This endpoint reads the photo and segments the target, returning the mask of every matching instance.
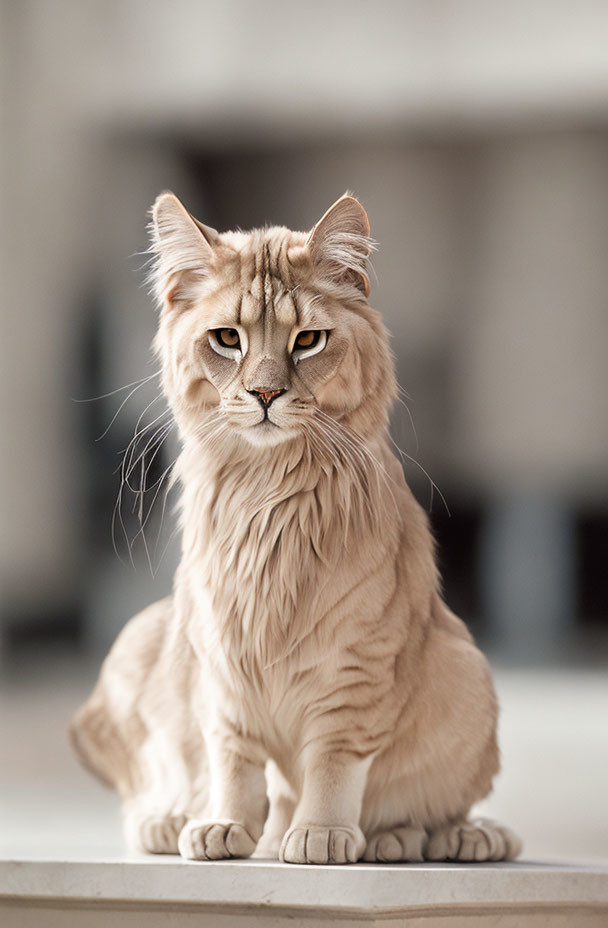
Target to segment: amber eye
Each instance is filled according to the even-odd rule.
[[[240,338],[237,330],[233,328],[222,328],[213,330],[215,337],[220,345],[227,348],[240,348]]]
[[[294,348],[310,348],[315,346],[318,342],[321,335],[321,330],[306,330],[299,333],[295,340]]]

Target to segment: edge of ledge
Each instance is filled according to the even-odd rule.
[[[489,864],[427,864],[323,866],[287,865],[265,860],[236,860],[216,862],[187,862],[174,857],[151,858],[143,857],[107,860],[0,860],[0,897],[25,900],[91,900],[96,902],[165,903],[176,905],[297,908],[342,911],[398,910],[437,907],[474,907],[594,905],[608,907],[608,866],[592,866],[533,863]]]

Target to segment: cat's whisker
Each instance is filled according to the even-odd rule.
[[[148,424],[142,425],[145,416],[148,411],[155,403],[164,398],[162,391],[162,389],[148,404],[139,416],[136,422],[133,436],[126,450],[127,451],[129,446],[135,442],[164,415],[171,412],[169,409],[165,409]]]
[[[72,402],[81,403],[96,402],[108,398],[124,391],[130,388],[135,387],[134,391],[156,377],[160,376],[161,372],[160,370],[148,376],[124,385],[106,393],[94,397],[86,398],[72,398]]]
[[[138,432],[136,437],[130,443],[123,459],[121,470],[121,481],[120,496],[122,500],[122,492],[124,485],[134,493],[134,499],[133,514],[139,507],[139,518],[141,522],[146,488],[146,480],[149,467],[155,458],[170,430],[172,422],[164,422],[156,430],[136,459],[134,460],[138,439],[159,420],[171,413],[167,410],[155,419],[150,425]],[[139,487],[132,486],[130,478],[139,462],[141,462],[141,474]],[[157,444],[147,468],[146,465],[146,454]]]
[[[164,471],[153,499],[145,518],[141,523],[140,529],[134,537],[131,543],[131,550],[138,537],[141,535],[145,545],[146,544],[145,535],[145,528],[149,520],[159,493],[166,477],[172,469],[174,465],[172,461]]]
[[[431,488],[431,494],[429,504],[429,512],[432,506],[433,492],[436,490],[443,503],[448,517],[451,517],[451,513],[444,495],[432,478],[422,465],[417,460],[402,449],[399,446],[389,433],[389,438],[395,448],[401,457],[405,457],[412,463],[417,466],[428,480]]]
[[[126,542],[131,564],[135,566],[133,555],[135,544],[141,538],[147,560],[153,577],[159,568],[153,564],[163,525],[168,494],[173,485],[171,474],[176,461],[171,462],[152,485],[146,485],[149,471],[170,433],[176,424],[169,409],[164,410],[149,423],[142,425],[143,418],[152,405],[163,397],[160,392],[146,407],[137,420],[134,435],[124,452],[121,467],[121,481],[112,519],[112,535],[114,551],[121,560],[116,541],[116,529],[119,524]],[[225,420],[222,412],[219,408],[212,411],[196,430],[194,435],[206,446],[214,447],[225,428]],[[122,514],[125,487],[135,495],[133,512],[137,510],[140,526],[134,537],[130,538]],[[163,487],[164,492],[157,537],[154,549],[150,551],[146,531]],[[131,482],[137,467],[141,467],[139,486]],[[153,493],[149,506],[144,509],[146,495]],[[141,449],[142,439],[145,443]],[[160,559],[166,551],[166,546]]]
[[[95,440],[98,442],[102,440],[106,436],[122,410],[131,397],[146,383],[158,376],[158,372],[142,380],[132,389],[121,403],[112,418],[108,425],[101,435]],[[154,401],[155,403],[162,394],[160,391]],[[148,409],[151,404],[145,409]]]
[[[353,453],[359,451],[354,445],[352,451],[345,439],[345,436],[334,430],[330,430],[327,423],[318,420],[317,426],[326,436],[334,451],[334,459],[336,450],[341,457],[347,471],[350,475],[350,484],[352,489],[359,494],[370,520],[370,524],[374,524],[378,518],[378,514],[374,509],[371,497],[371,489],[368,478],[368,472],[373,469],[362,455]],[[380,487],[377,479],[378,491]]]
[[[356,439],[355,433],[345,427],[323,411],[319,410],[322,418],[326,425],[338,435],[340,435],[342,439],[352,450],[363,458],[368,460],[370,468],[376,477],[378,492],[381,494],[380,479],[382,479],[386,489],[389,493],[396,509],[397,507],[395,497],[391,486],[394,482],[381,463],[366,445],[361,441]]]
[[[355,433],[345,427],[335,419],[327,414],[323,410],[318,410],[327,427],[334,431],[349,448],[362,459],[368,459],[372,467],[381,470],[388,479],[390,479],[383,467],[364,443],[356,439]]]
[[[111,529],[113,547],[118,559],[123,562],[118,550],[116,536],[116,526],[118,521],[122,530],[127,546],[130,561],[133,568],[136,568],[129,543],[129,538],[122,514],[122,497],[124,484],[121,480],[112,516]]]
[[[125,481],[131,490],[136,492],[143,487],[136,488],[132,487],[129,482],[129,478],[139,463],[145,461],[148,454],[157,445],[155,450],[148,463],[146,471],[146,476],[150,465],[152,463],[169,432],[173,428],[175,424],[172,419],[170,421],[161,423],[155,431],[135,460],[129,461],[125,469]],[[145,487],[145,478],[142,477],[142,482]]]
[[[377,459],[370,450],[359,438],[352,430],[348,429],[324,411],[320,410],[321,415],[324,419],[327,425],[337,431],[353,450],[367,458],[372,462],[372,466],[377,468],[383,473],[387,480],[392,480],[381,463]]]
[[[168,496],[174,484],[173,471],[175,461],[173,461],[151,487],[145,487],[145,475],[143,489],[149,493],[157,487],[145,518],[143,518],[143,495],[141,500],[140,511],[140,528],[130,544],[132,548],[137,539],[141,535],[152,574],[156,575],[168,546],[168,541],[155,570],[152,564],[152,559],[146,537],[145,530],[160,494],[165,484],[158,531],[153,556],[155,557],[158,544],[162,531]],[[196,430],[197,439],[204,441],[215,432],[222,419],[222,414],[218,411],[212,413]],[[155,452],[154,457],[164,442],[169,432],[174,426],[173,422],[164,428],[167,430]]]
[[[152,486],[147,486],[147,475],[156,457],[163,446],[166,439],[169,433],[173,427],[173,423],[169,423],[158,441],[156,448],[152,454],[144,472],[145,457],[142,456],[141,463],[142,472],[140,485],[139,489],[131,487],[130,482],[126,480],[127,485],[135,494],[135,502],[133,511],[134,513],[139,499],[138,512],[138,518],[141,524],[143,516],[144,503],[146,494],[154,490],[156,486],[162,483],[163,477],[158,478]]]
[[[330,471],[343,467],[350,478],[346,486],[357,491],[361,488],[361,474],[357,472],[356,468],[349,455],[344,453],[344,449],[336,447],[335,437],[326,433],[322,424],[316,423],[315,427],[310,430],[311,439],[324,450],[328,452]],[[348,491],[343,497],[343,543],[347,546],[349,530],[351,503],[351,495]],[[372,519],[371,502],[362,493],[363,504],[367,511],[371,523]]]
[[[139,428],[142,417],[155,400],[151,402],[146,408],[138,420],[134,433],[127,446],[122,453],[122,459],[117,469],[121,474],[123,480],[125,475],[129,471],[141,439],[143,439],[147,432],[151,429],[167,415],[172,415],[169,409],[164,410],[149,423]]]
[[[415,453],[419,454],[419,440],[412,413],[406,400],[411,400],[411,398],[403,388],[397,383],[397,400],[406,410],[414,436],[415,442]]]
[[[356,449],[351,450],[341,434],[331,429],[327,423],[319,422],[318,427],[327,437],[330,444],[334,449],[334,457],[340,456],[350,472],[356,485],[366,476],[365,460],[360,456],[353,453]]]

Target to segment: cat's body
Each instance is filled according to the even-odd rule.
[[[257,853],[274,853],[291,862],[347,862],[355,860],[500,859],[517,855],[520,844],[511,832],[492,823],[467,824],[470,805],[487,794],[498,767],[495,696],[487,664],[462,623],[441,600],[430,529],[388,444],[387,417],[396,386],[384,326],[366,301],[367,216],[355,199],[342,197],[308,236],[279,229],[219,235],[193,221],[175,198],[167,195],[156,204],[157,289],[164,303],[157,346],[163,360],[164,386],[185,443],[177,468],[182,485],[183,554],[172,598],[156,604],[126,626],[104,665],[97,688],[73,724],[73,738],[81,757],[124,796],[128,836],[149,851],[176,851],[196,859],[249,855],[265,830]]]

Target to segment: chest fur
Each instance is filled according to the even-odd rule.
[[[335,597],[357,580],[370,551],[378,549],[379,508],[365,486],[342,480],[340,472],[327,472],[311,457],[263,467],[244,461],[227,462],[209,477],[186,483],[182,507],[184,565],[194,597],[203,590],[211,611],[214,645],[223,647],[233,660],[260,668],[286,654],[315,624]]]

